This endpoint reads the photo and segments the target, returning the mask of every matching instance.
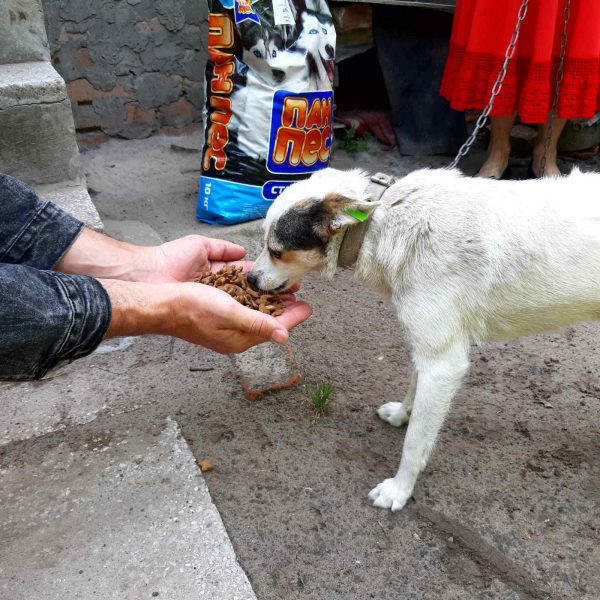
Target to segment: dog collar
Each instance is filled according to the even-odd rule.
[[[359,222],[355,225],[347,227],[343,237],[338,255],[338,267],[350,267],[356,262],[369,224],[368,219],[361,220],[355,216]],[[383,173],[377,173],[371,177],[366,190],[368,195],[367,202],[376,202],[380,200],[384,194],[396,181],[393,177]]]

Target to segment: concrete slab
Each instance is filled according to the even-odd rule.
[[[36,190],[41,197],[49,200],[56,204],[66,211],[82,221],[92,228],[96,230],[102,231],[104,227],[99,215],[91,199],[86,187],[75,182],[63,182],[61,183],[42,186],[38,186]]]
[[[70,435],[79,427],[107,418],[118,421],[139,414],[145,423],[162,421],[167,415],[177,414],[183,405],[195,406],[205,398],[210,399],[230,394],[232,390],[240,390],[239,385],[231,375],[231,365],[228,358],[188,344],[182,341],[158,336],[146,336],[106,341],[91,355],[50,372],[40,381],[16,383],[0,381],[0,456],[3,447],[63,432]]]
[[[0,6],[0,41],[0,63],[16,63],[25,61],[44,60],[50,60],[50,55],[44,21],[43,9],[40,0],[3,0]]]
[[[0,64],[0,110],[10,107],[38,103],[51,103],[60,102],[67,99],[66,86],[64,81],[49,62],[36,61],[13,64]]]
[[[147,140],[125,140],[113,139],[99,147],[81,152],[89,187],[98,192],[93,198],[102,213],[104,222],[134,221],[148,224],[164,241],[180,235],[197,234],[239,241],[245,238],[261,239],[263,219],[232,226],[216,226],[198,222],[195,217],[200,171],[200,153],[194,151],[194,145],[199,146],[199,134],[180,136],[156,136]]]
[[[162,432],[135,431],[111,438],[91,437],[75,449],[62,442],[38,461],[6,465],[0,471],[0,599],[5,600],[52,600],[101,598],[111,600],[158,598],[184,600],[252,600],[256,598],[245,574],[239,565],[221,519],[193,457],[175,422],[169,419]]]
[[[145,246],[154,245],[159,245],[164,241],[152,227],[145,223],[139,221],[129,220],[120,220],[109,219],[104,222],[105,232],[109,235],[117,239],[131,243]]]
[[[81,168],[70,102],[67,96],[65,83],[49,62],[29,62],[16,64],[0,65],[0,158],[0,171],[15,176],[30,184],[43,184],[82,179]]]
[[[65,98],[62,102],[22,104],[0,110],[0,171],[14,176],[31,185],[53,183],[81,179],[81,168],[78,149],[75,141],[73,119],[69,100]]]

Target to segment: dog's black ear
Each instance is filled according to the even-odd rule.
[[[340,194],[332,193],[324,197],[322,201],[322,210],[328,217],[328,227],[332,233],[349,226],[355,225],[368,219],[380,203],[376,202],[367,202],[366,200],[349,198]]]

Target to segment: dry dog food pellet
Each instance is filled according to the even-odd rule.
[[[202,473],[208,472],[213,470],[214,469],[214,465],[210,459],[206,459],[202,460],[196,461]]]
[[[265,293],[263,294],[256,290],[248,283],[246,275],[240,266],[229,265],[224,267],[216,273],[211,273],[209,269],[206,269],[200,278],[196,280],[199,283],[212,286],[222,290],[227,293],[243,305],[248,307],[273,316],[280,316],[284,311],[284,306],[282,300],[278,295]]]

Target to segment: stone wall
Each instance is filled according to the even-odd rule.
[[[49,60],[48,44],[44,27],[41,0],[0,0],[0,64],[36,61],[45,61]]]
[[[143,138],[160,129],[180,128],[201,120],[203,97],[203,77],[206,54],[207,30],[207,0],[43,0],[46,24],[53,64],[65,80],[73,108],[76,127],[79,131],[95,131],[127,138]]]

